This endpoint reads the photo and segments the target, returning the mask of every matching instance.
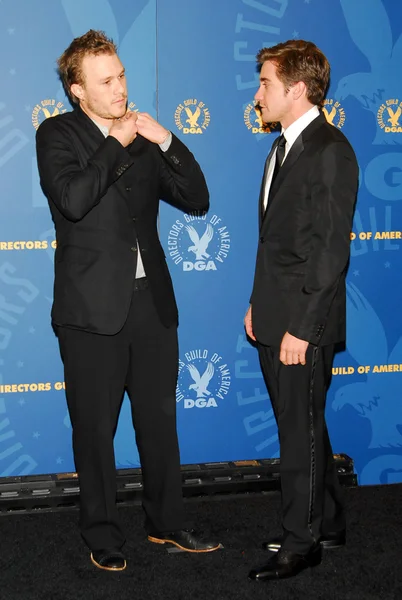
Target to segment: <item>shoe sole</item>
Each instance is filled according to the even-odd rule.
[[[220,544],[212,548],[206,549],[200,549],[198,550],[194,549],[190,549],[182,546],[175,541],[167,539],[153,538],[155,537],[149,536],[148,535],[148,540],[151,542],[163,545],[167,543],[171,544],[183,551],[191,553],[205,553],[212,552],[219,549],[220,548]]]
[[[334,549],[344,547],[346,544],[346,542],[342,543],[339,543],[327,541],[323,541],[322,543],[321,541],[321,547],[324,549]]]
[[[320,542],[322,549],[328,550],[340,548],[345,546],[347,544],[345,543],[341,543],[339,544],[331,542]],[[271,547],[265,546],[264,549],[271,552],[278,552],[280,548],[280,546],[275,547]]]
[[[125,570],[127,565],[126,560],[124,560],[124,566],[122,567],[106,567],[101,565],[97,562],[95,560],[93,557],[93,555],[91,552],[90,558],[93,564],[99,569],[108,571],[117,572]]]

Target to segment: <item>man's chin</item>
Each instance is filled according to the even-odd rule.
[[[112,113],[114,118],[119,118],[123,117],[126,113],[127,111],[127,107],[126,103],[123,103],[120,105],[121,104],[113,106]]]
[[[261,116],[263,123],[268,123],[273,122],[273,119],[271,117],[270,113],[266,109],[262,109],[261,112]]]

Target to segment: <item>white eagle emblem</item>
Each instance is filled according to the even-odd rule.
[[[210,242],[212,239],[214,234],[214,230],[211,224],[207,224],[206,229],[204,233],[200,239],[199,235],[193,226],[186,225],[186,229],[193,244],[193,245],[188,248],[188,251],[192,251],[196,256],[196,260],[202,260],[210,257],[206,251]]]
[[[203,398],[211,395],[207,388],[214,374],[214,367],[212,363],[208,361],[207,367],[205,371],[201,377],[197,368],[192,363],[188,364],[187,367],[194,382],[194,383],[189,385],[189,389],[195,390],[197,394],[197,398]]]

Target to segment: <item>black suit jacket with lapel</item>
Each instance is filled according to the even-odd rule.
[[[321,114],[307,126],[293,144],[270,190],[267,210],[263,213],[263,184],[261,188],[259,211],[260,233],[253,290],[251,298],[253,330],[258,341],[266,345],[278,347],[286,331],[315,345],[322,345],[339,342],[345,339],[346,306],[345,276],[349,259],[352,222],[358,184],[358,166],[352,147],[340,130],[327,123],[325,115]]]
[[[55,278],[52,316],[53,324],[81,329],[89,332],[112,335],[120,330],[126,320],[132,296],[137,263],[137,240],[152,294],[160,319],[166,327],[177,323],[177,309],[171,280],[157,232],[157,220],[160,197],[186,211],[207,210],[209,206],[209,195],[202,171],[190,151],[174,135],[168,152],[162,152],[159,147],[139,135],[126,149],[112,136],[105,138],[97,126],[79,107],[73,111],[48,119],[42,123],[37,132],[37,154],[41,185],[48,199],[56,231]]]

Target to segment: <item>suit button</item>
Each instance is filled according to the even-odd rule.
[[[136,252],[137,252],[137,247],[131,247],[131,251]]]
[[[260,237],[260,241],[259,239],[260,243],[262,243],[264,242],[264,237]]]
[[[126,191],[129,192],[131,191],[131,187],[126,187]]]
[[[136,217],[132,217],[132,221],[135,222],[137,221]]]

